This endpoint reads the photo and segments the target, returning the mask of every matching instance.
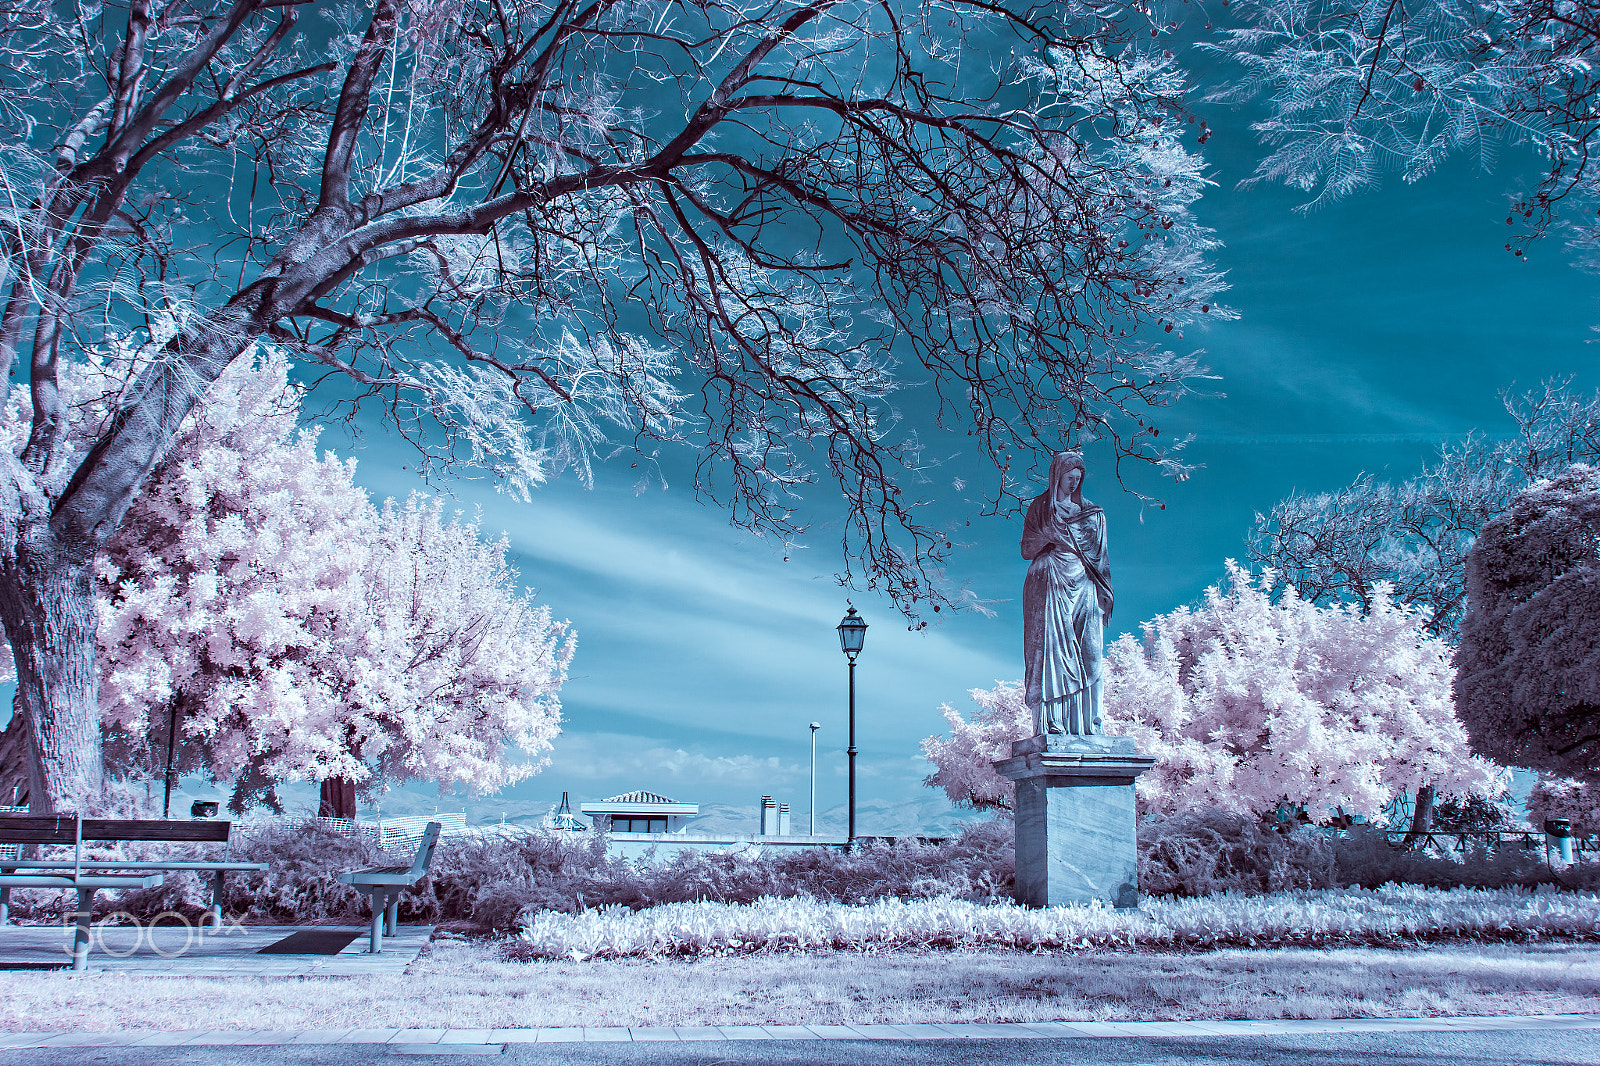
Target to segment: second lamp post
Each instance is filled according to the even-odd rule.
[[[856,775],[855,771],[857,751],[855,733],[855,670],[856,658],[862,649],[867,624],[851,605],[847,614],[837,627],[842,652],[849,658],[849,688],[848,761],[848,835],[846,849],[853,852],[856,839]]]

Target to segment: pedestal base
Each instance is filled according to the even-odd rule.
[[[1138,905],[1137,877],[1136,822],[1133,780],[1152,765],[1155,759],[1138,755],[1130,738],[1074,737],[1068,739],[1036,737],[1014,743],[1012,758],[995,763],[996,772],[1016,782],[1016,900],[1023,905],[1038,907],[1101,901],[1121,908]]]

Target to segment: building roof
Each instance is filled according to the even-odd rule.
[[[611,803],[639,803],[674,804],[678,801],[644,790],[639,790],[632,792],[608,798],[600,802]]]
[[[699,814],[699,804],[682,803],[649,791],[637,790],[600,801],[587,802],[580,804],[580,812],[586,815],[601,814],[624,815],[668,815],[695,816]]]

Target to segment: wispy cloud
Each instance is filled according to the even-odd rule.
[[[771,755],[764,757],[746,754],[733,756],[708,754],[679,747],[663,746],[649,738],[616,734],[583,733],[566,735],[557,741],[553,761],[558,764],[563,776],[586,781],[615,780],[635,781],[631,788],[650,788],[656,784],[719,785],[789,784],[805,778],[809,768]]]

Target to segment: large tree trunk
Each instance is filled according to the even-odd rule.
[[[41,813],[94,811],[101,798],[103,773],[96,651],[97,614],[91,588],[92,553],[72,552],[47,525],[24,526],[13,553],[0,564],[0,617],[13,650],[17,675],[16,711],[23,715],[32,740],[33,758],[28,772],[31,809]]]
[[[0,733],[0,806],[25,806],[29,803],[32,769],[37,760],[21,707],[16,706],[11,720],[4,731]]]
[[[329,777],[321,783],[321,800],[319,810],[319,817],[355,820],[357,816],[357,800],[356,785],[353,779],[342,777]]]
[[[1435,793],[1432,785],[1425,785],[1418,789],[1411,826],[1401,846],[1408,848],[1412,847],[1430,831],[1435,802]]]

